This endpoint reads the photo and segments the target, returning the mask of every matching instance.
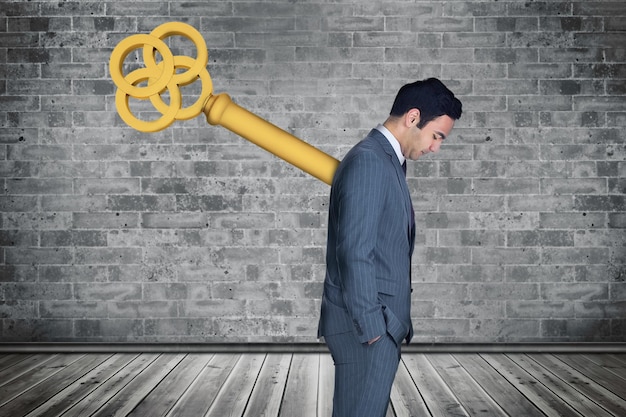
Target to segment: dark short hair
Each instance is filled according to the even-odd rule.
[[[390,114],[392,116],[401,116],[411,109],[416,108],[420,110],[420,121],[417,127],[422,128],[425,124],[438,117],[446,115],[455,120],[461,118],[462,108],[462,104],[446,86],[439,80],[435,78],[430,78],[425,80],[413,82],[402,86],[398,92],[393,104]]]

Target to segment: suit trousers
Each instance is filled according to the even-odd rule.
[[[350,332],[325,336],[325,340],[334,361],[335,369],[335,381],[333,403],[333,417],[385,417],[389,403],[391,390],[399,364],[400,356],[400,348],[389,334],[383,335],[379,340],[370,345],[360,343],[354,333]]]

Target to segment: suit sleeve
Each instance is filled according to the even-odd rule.
[[[376,280],[376,261],[375,257],[379,224],[384,213],[386,188],[385,183],[385,161],[372,152],[365,152],[357,155],[349,161],[343,172],[342,180],[338,192],[338,223],[336,253],[345,304],[352,319],[360,341],[364,343],[385,333],[386,326],[381,305],[378,300],[378,290]]]

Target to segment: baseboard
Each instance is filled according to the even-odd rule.
[[[111,352],[120,353],[131,352],[146,353],[150,352],[169,353],[185,352],[190,353],[327,353],[328,349],[324,343],[235,343],[229,344],[211,343],[66,343],[0,343],[0,353],[92,353]],[[548,353],[626,353],[626,343],[516,343],[437,344],[413,343],[401,346],[403,353]]]

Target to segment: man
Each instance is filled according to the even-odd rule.
[[[324,338],[335,363],[335,386],[333,404],[333,417],[384,417],[387,411],[391,389],[400,359],[400,347],[403,340],[410,341],[413,331],[410,317],[411,287],[410,269],[415,233],[413,211],[404,171],[406,159],[415,160],[428,153],[437,151],[454,126],[454,121],[462,116],[461,102],[439,80],[433,78],[405,85],[399,90],[387,120],[373,130],[345,156],[335,174],[331,190],[328,226],[327,265],[318,335]]]

